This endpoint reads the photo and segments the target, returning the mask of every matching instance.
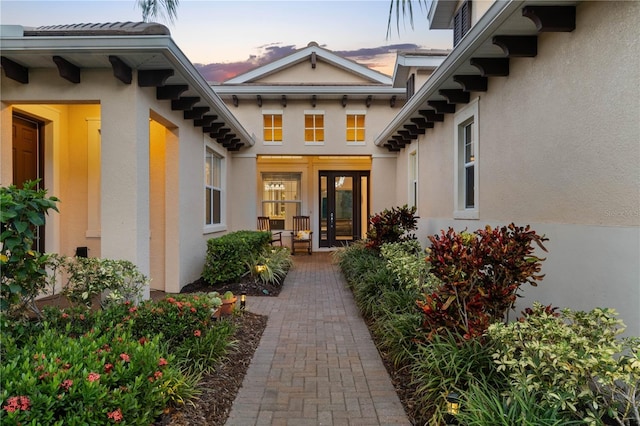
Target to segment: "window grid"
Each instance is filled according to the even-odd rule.
[[[346,117],[346,138],[348,142],[363,142],[365,139],[365,115],[360,113],[348,113]]]
[[[282,142],[282,133],[283,129],[282,122],[282,114],[263,114],[264,142]]]
[[[324,114],[305,114],[305,142],[324,142]]]

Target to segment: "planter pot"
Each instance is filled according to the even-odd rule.
[[[219,311],[222,316],[226,316],[231,315],[234,309],[236,301],[237,301],[237,297],[235,297],[231,299],[226,299],[222,300],[222,304],[219,308]]]

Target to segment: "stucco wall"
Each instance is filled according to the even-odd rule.
[[[324,83],[331,84],[338,81],[342,83],[357,84],[366,84],[371,82],[366,79],[351,72],[342,70],[331,64],[320,59],[316,61],[316,67],[312,68],[310,60],[306,60],[282,70],[278,70],[275,74],[267,76],[256,81],[260,83],[267,84],[281,83],[296,84],[306,83],[313,84],[319,84]]]
[[[583,310],[605,305],[617,309],[633,335],[640,335],[640,231],[640,175],[638,167],[640,156],[640,103],[637,96],[640,79],[640,56],[636,26],[640,18],[640,4],[633,2],[583,2],[577,6],[577,29],[571,33],[544,33],[540,35],[537,58],[511,58],[509,77],[489,78],[489,91],[471,96],[478,96],[479,134],[478,162],[479,172],[479,220],[453,220],[453,115],[447,115],[444,123],[438,123],[420,139],[420,239],[426,244],[426,237],[447,228],[475,230],[487,224],[498,225],[514,222],[518,225],[530,224],[538,233],[547,234],[549,254],[542,271],[547,274],[539,288],[526,288],[526,298],[519,306],[538,300],[549,304]]]

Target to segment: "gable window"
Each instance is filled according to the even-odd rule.
[[[223,159],[209,147],[206,147],[205,152],[205,227],[214,225],[218,225],[222,223],[223,215],[222,205],[223,201],[222,174]]]
[[[363,144],[365,140],[365,111],[346,111],[346,139],[348,143],[352,143]]]
[[[471,28],[471,0],[468,0],[463,3],[454,16],[454,40],[453,45],[456,46]]]
[[[324,111],[305,111],[304,130],[305,144],[322,144],[324,141]]]
[[[478,219],[478,147],[479,143],[478,132],[478,103],[477,98],[455,115],[455,139],[454,152],[456,172],[454,176],[454,195],[455,205],[454,218],[463,219]]]
[[[263,136],[265,144],[276,144],[280,145],[282,143],[283,131],[283,118],[282,111],[263,111]]]
[[[418,196],[418,170],[417,151],[415,150],[409,154],[409,206],[417,208]]]

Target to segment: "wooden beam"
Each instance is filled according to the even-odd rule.
[[[217,115],[204,115],[199,119],[195,119],[194,122],[194,127],[205,127],[210,125],[214,121],[218,118]]]
[[[419,114],[426,118],[427,121],[432,122],[443,122],[444,120],[444,114],[438,113],[437,111],[433,110],[418,110]]]
[[[194,105],[200,101],[200,97],[183,97],[171,101],[171,110],[179,110],[183,111],[192,109]]]
[[[311,104],[313,108],[315,108],[317,103],[317,99],[316,95],[312,95],[311,98]]]
[[[475,75],[454,75],[453,80],[461,85],[465,91],[476,91],[483,92],[487,91],[488,85],[488,78],[483,76]]]
[[[405,124],[403,127],[409,131],[411,133],[417,135],[426,133],[425,127],[421,127],[415,124]]]
[[[215,139],[222,138],[223,136],[231,131],[231,129],[223,127],[224,128],[219,128],[218,130],[211,132],[210,133],[211,137]]]
[[[537,54],[537,36],[493,36],[492,43],[500,47],[508,57],[535,57]]]
[[[400,148],[399,148],[394,145],[390,143],[385,143],[383,146],[387,148],[389,152],[399,152],[400,150]]]
[[[347,95],[343,95],[341,102],[342,106],[345,107],[346,107],[348,98]]]
[[[60,76],[70,82],[76,84],[80,83],[80,68],[65,59],[57,55],[52,58],[56,65],[58,69]]]
[[[281,103],[282,107],[286,107],[287,105],[287,100],[286,95],[282,95],[281,98]]]
[[[398,147],[404,148],[406,144],[410,144],[411,140],[407,140],[401,135],[393,135],[392,138],[396,143]]]
[[[203,128],[203,132],[206,133],[214,133],[216,132],[226,124],[224,123],[216,122],[214,123],[209,124],[211,125],[205,126]]]
[[[125,84],[132,84],[132,70],[123,60],[118,57],[110,54],[108,58],[112,66],[114,76],[119,80]]]
[[[160,86],[156,87],[156,99],[161,100],[176,100],[180,98],[181,94],[189,89],[189,85],[169,85],[165,86]]]
[[[156,87],[163,86],[168,78],[174,75],[174,69],[163,69],[159,70],[138,70],[138,87]]]
[[[190,110],[185,110],[183,114],[184,119],[199,119],[206,113],[210,110],[210,107],[206,106],[201,106],[203,107],[195,107]]]
[[[470,93],[466,91],[459,89],[439,89],[439,94],[447,99],[449,103],[453,104],[468,103],[470,100]]]
[[[261,95],[257,95],[257,97],[256,98],[258,107],[262,107],[262,99]]]
[[[447,101],[435,100],[428,100],[427,103],[430,106],[435,109],[437,113],[441,114],[448,113],[455,113],[456,108],[455,104],[448,103]]]
[[[477,67],[481,71],[481,75],[486,77],[501,76],[509,76],[509,58],[471,58],[470,63],[473,66]]]
[[[576,10],[575,6],[525,6],[522,10],[522,15],[532,20],[536,26],[537,32],[572,32],[576,26]]]
[[[369,108],[372,102],[372,95],[368,95],[365,101],[365,104],[367,108]]]
[[[239,99],[237,95],[232,95],[232,101],[234,106],[237,107],[238,107],[239,103]]]
[[[419,136],[416,134],[414,134],[407,130],[398,130],[397,133],[402,136],[403,136],[405,140],[409,141],[418,139]]]
[[[390,102],[390,107],[394,107],[396,103],[396,97],[394,94],[392,97],[391,95]]]
[[[21,65],[17,63],[6,57],[2,56],[0,59],[1,65],[5,73],[6,77],[23,84],[29,84],[29,72],[28,68]]]
[[[312,52],[310,58],[312,70],[316,68],[317,57],[316,59],[316,52]]]

